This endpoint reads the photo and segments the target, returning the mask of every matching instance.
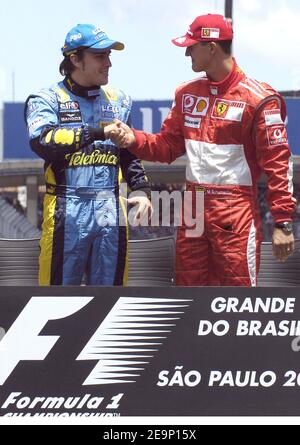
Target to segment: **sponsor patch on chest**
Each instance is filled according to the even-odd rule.
[[[212,111],[212,117],[218,119],[241,122],[242,120],[246,105],[246,103],[237,101],[231,101],[220,99],[216,99]]]
[[[99,149],[94,149],[91,154],[87,154],[84,152],[77,152],[69,154],[65,156],[69,168],[85,167],[92,166],[100,166],[105,165],[111,167],[117,167],[119,160],[117,154],[113,152],[109,151],[103,151]]]
[[[110,103],[105,103],[100,106],[101,111],[101,117],[105,119],[106,118],[110,119],[119,118],[121,117],[121,113],[122,111],[120,105],[117,103],[114,104]]]
[[[78,111],[80,108],[80,106],[78,102],[76,101],[67,101],[69,102],[59,103],[59,111],[61,112],[74,111]]]
[[[79,103],[76,101],[67,101],[69,102],[59,103],[59,119],[60,123],[65,124],[71,124],[82,123],[82,117]]]
[[[106,104],[107,105],[102,105],[101,108],[103,113],[107,113],[118,114],[120,113],[120,107],[118,105]]]
[[[80,112],[65,113],[64,111],[64,113],[60,113],[60,122],[63,123],[81,123],[82,121],[82,117]]]
[[[207,97],[200,97],[188,94],[184,94],[186,95],[183,95],[183,101],[182,106],[183,114],[188,114],[194,116],[206,116],[208,110],[209,104],[209,98]]]
[[[185,120],[184,123],[185,127],[187,127],[199,129],[201,124],[201,118],[195,118],[187,116],[185,116]]]

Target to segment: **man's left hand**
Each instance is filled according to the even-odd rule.
[[[282,229],[278,228],[274,228],[273,236],[272,240],[273,248],[273,254],[277,260],[278,259],[281,262],[285,262],[288,258],[290,256],[294,253],[294,237],[292,233],[285,233]]]
[[[138,225],[138,221],[143,221],[147,216],[148,220],[150,220],[153,213],[153,208],[150,200],[145,196],[137,196],[126,199],[128,200],[126,201],[131,205],[136,206],[135,211],[136,211],[134,219],[134,225]]]

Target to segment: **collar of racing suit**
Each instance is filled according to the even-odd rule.
[[[244,75],[243,71],[239,68],[236,62],[235,58],[232,58],[233,62],[233,67],[231,71],[226,77],[226,78],[219,82],[214,82],[209,79],[209,83],[210,89],[211,94],[216,96],[222,94],[226,93],[226,92],[233,84],[237,83],[242,79]]]
[[[66,77],[63,82],[67,89],[77,96],[87,98],[89,99],[100,95],[101,88],[98,86],[88,87],[84,87],[75,82],[74,80],[69,77]]]

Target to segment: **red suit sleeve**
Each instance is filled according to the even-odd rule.
[[[278,97],[269,100],[259,107],[256,116],[253,135],[256,148],[256,156],[260,167],[267,176],[268,184],[267,200],[274,220],[275,222],[290,221],[296,205],[296,201],[293,197],[292,166],[291,152],[288,144],[286,128],[284,122],[286,117],[285,104],[282,98]]]
[[[134,130],[136,142],[129,147],[129,150],[141,159],[151,161],[157,161],[165,163],[172,163],[177,158],[181,156],[185,153],[185,142],[182,129],[182,124],[178,108],[175,101],[175,103],[162,125],[161,132],[157,134],[149,134],[142,131]]]

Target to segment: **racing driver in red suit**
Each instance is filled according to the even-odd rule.
[[[180,156],[186,154],[187,158],[186,181],[187,190],[192,191],[194,198],[197,191],[204,192],[204,233],[196,238],[187,236],[187,228],[184,223],[178,230],[176,264],[176,284],[183,286],[256,286],[259,268],[261,236],[257,196],[257,182],[262,172],[266,174],[268,181],[268,201],[274,222],[273,241],[273,254],[280,261],[285,261],[294,251],[294,240],[292,226],[292,215],[296,206],[293,195],[291,155],[285,126],[286,112],[284,100],[275,90],[265,83],[259,82],[249,77],[239,68],[231,54],[233,31],[230,22],[221,15],[208,14],[196,18],[185,35],[173,40],[174,45],[186,47],[186,56],[191,56],[193,72],[206,72],[202,77],[184,84],[177,89],[174,105],[165,121],[159,134],[149,134],[131,129],[117,120],[111,139],[120,146],[125,147],[142,159],[170,163]]]

